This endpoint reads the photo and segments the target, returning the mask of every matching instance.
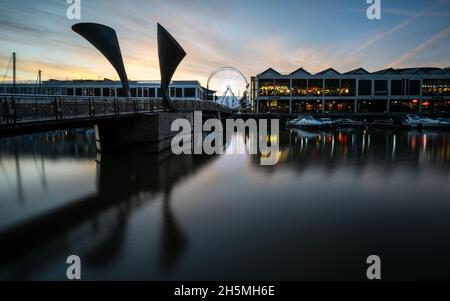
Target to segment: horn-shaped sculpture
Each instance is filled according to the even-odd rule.
[[[176,40],[172,37],[168,31],[158,23],[158,33],[157,37],[158,41],[158,50],[160,67],[161,77],[161,91],[164,103],[173,111],[176,110],[170,98],[169,86],[173,76],[177,68],[186,55],[186,53]]]
[[[72,30],[82,36],[101,52],[108,60],[110,62],[117,72],[121,81],[123,89],[127,97],[131,97],[128,78],[125,69],[120,47],[116,32],[111,28],[104,25],[93,23],[80,23],[73,26]]]

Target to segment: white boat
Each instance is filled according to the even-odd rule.
[[[430,129],[435,129],[450,128],[450,123],[446,121],[442,120],[434,119],[426,117],[425,118],[421,118],[421,125],[423,128]]]
[[[390,129],[395,127],[393,119],[389,119],[391,118],[387,119],[376,120],[372,123],[369,125],[374,128]]]
[[[442,123],[446,123],[450,124],[450,118],[440,118],[436,119],[438,120]]]
[[[341,118],[336,120],[337,124],[360,124],[363,122],[359,121],[356,121],[352,119],[348,118]]]
[[[297,123],[298,122],[302,119],[298,118],[287,122],[287,126],[291,127],[295,127]]]
[[[422,125],[422,118],[416,115],[412,115],[410,114],[406,116],[406,117],[403,121],[403,126],[414,128],[416,128]]]
[[[318,120],[311,116],[305,116],[305,117],[296,122],[296,126],[302,128],[322,128],[322,122]]]
[[[322,128],[330,128],[336,126],[336,122],[334,121],[330,118],[320,118],[319,121],[320,122],[322,123]]]
[[[426,117],[422,118],[421,117],[421,121],[422,125],[435,125],[440,123],[439,120],[434,119]]]
[[[342,128],[351,127],[351,128],[355,127],[359,127],[363,126],[363,122],[359,121],[356,121],[352,119],[348,118],[343,118],[336,120],[337,125]]]
[[[445,128],[450,128],[450,121],[444,118],[434,119],[428,117],[424,117],[422,118],[416,115],[410,115],[412,114],[408,115],[407,115],[405,119],[403,120],[402,125],[407,127],[414,128],[438,129]]]

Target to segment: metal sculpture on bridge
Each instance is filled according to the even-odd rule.
[[[72,30],[82,36],[101,52],[108,60],[116,70],[120,78],[125,96],[130,97],[131,95],[129,85],[129,81],[126,73],[119,43],[115,30],[105,25],[93,23],[80,23],[73,26]]]
[[[80,23],[73,26],[72,30],[79,34],[87,40],[101,52],[106,57],[116,70],[120,78],[125,93],[127,97],[131,97],[128,78],[125,69],[119,43],[116,32],[111,28],[102,24],[90,23]],[[185,51],[167,30],[158,23],[158,30],[157,34],[158,44],[158,52],[160,65],[161,81],[161,92],[164,103],[172,111],[177,111],[170,98],[169,86],[173,76],[177,68],[186,55]]]
[[[158,32],[157,36],[158,42],[158,50],[160,67],[161,77],[161,92],[164,102],[172,111],[176,111],[176,110],[170,98],[169,86],[173,76],[177,68],[186,55],[186,53],[184,50],[168,31],[158,23]]]

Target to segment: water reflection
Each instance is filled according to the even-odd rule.
[[[386,269],[386,277],[393,279],[427,278],[450,279],[450,264],[443,263],[450,249],[447,238],[450,233],[450,205],[448,201],[450,194],[450,134],[440,132],[339,130],[331,132],[296,130],[292,129],[266,138],[272,142],[280,141],[280,163],[275,166],[260,166],[259,156],[231,155],[233,149],[255,152],[260,137],[235,135],[224,156],[173,156],[168,152],[155,155],[146,154],[139,150],[101,155],[96,154],[92,130],[62,132],[0,140],[0,279],[64,280],[67,256],[75,254],[82,258],[84,280],[288,280],[363,279],[367,255],[377,253],[391,266]]]
[[[326,163],[329,167],[347,165],[352,165],[359,169],[363,165],[376,164],[380,162],[387,167],[389,162],[396,164],[403,161],[414,162],[416,167],[423,164],[447,170],[450,160],[450,135],[442,132],[403,131],[365,130],[342,129],[330,132],[295,129],[291,129],[280,133],[280,142],[281,160],[279,164],[289,165],[296,161],[298,168],[313,164],[322,164]],[[246,137],[250,145],[255,143],[251,137]]]
[[[43,171],[45,167],[45,158],[79,160],[84,157],[89,157],[92,162],[96,161],[96,191],[78,199],[66,199],[65,205],[40,212],[34,216],[28,216],[26,220],[21,219],[0,229],[0,278],[13,279],[33,279],[33,274],[40,268],[45,269],[54,259],[81,249],[85,265],[89,267],[102,267],[113,263],[121,256],[128,223],[133,212],[144,206],[146,202],[157,201],[161,195],[162,209],[162,219],[159,268],[163,271],[169,269],[175,264],[190,241],[179,225],[171,209],[171,191],[179,182],[196,172],[214,158],[198,156],[194,157],[186,156],[173,157],[169,152],[156,155],[146,154],[141,150],[103,155],[97,155],[94,150],[94,137],[85,132],[86,141],[75,135],[57,132],[51,137],[46,135],[27,138],[19,138],[7,139],[1,146],[3,161],[15,161],[18,166],[17,181],[21,183],[20,161],[30,157],[36,158],[39,152]],[[50,141],[57,145],[56,150],[43,143]],[[46,191],[46,174],[42,171],[43,185]],[[19,194],[15,200],[22,205],[23,197]],[[19,208],[33,207],[33,203]],[[5,175],[9,175],[9,171],[4,169]],[[24,189],[18,184],[18,190]],[[26,168],[31,168],[29,161]],[[15,213],[20,216],[20,212]]]
[[[69,132],[55,132],[24,137],[19,137],[0,140],[0,188],[2,200],[2,210],[0,210],[0,228],[29,218],[40,210],[53,208],[70,198],[75,198],[81,194],[77,190],[79,184],[83,186],[88,178],[93,178],[92,171],[93,163],[92,159],[96,153],[92,130],[78,130]],[[62,175],[72,175],[73,178],[61,178]],[[93,191],[96,188],[92,184],[89,190]],[[79,177],[86,177],[85,181]]]

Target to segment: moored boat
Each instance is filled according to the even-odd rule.
[[[450,129],[450,122],[440,119],[434,119],[426,117],[425,118],[421,118],[421,127],[425,129]]]
[[[422,118],[416,115],[409,114],[402,120],[402,124],[404,127],[413,128],[417,128],[421,126],[422,124]]]
[[[317,121],[321,122],[322,125],[321,128],[332,128],[336,126],[336,122],[330,118],[321,118]]]
[[[309,115],[302,118],[298,121],[295,123],[296,127],[308,129],[320,129],[324,127],[329,127],[329,125],[327,124],[325,124],[321,121],[316,119],[312,116],[309,116]]]
[[[305,117],[296,122],[296,126],[300,128],[304,128],[321,129],[322,127],[322,122],[318,120],[317,120],[312,116],[305,116]]]
[[[298,119],[294,119],[287,122],[286,125],[289,127],[296,127],[296,123],[302,119],[300,118],[296,118]]]
[[[393,119],[390,118],[388,119],[375,120],[372,124],[371,122],[370,127],[384,129],[390,129],[398,126],[395,124]]]
[[[337,126],[341,128],[350,128],[359,127],[363,126],[363,122],[354,120],[349,118],[341,118],[336,121]]]

